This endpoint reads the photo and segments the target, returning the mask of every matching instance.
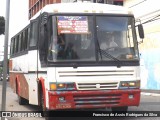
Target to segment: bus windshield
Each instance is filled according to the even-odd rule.
[[[50,36],[48,55],[48,60],[54,62],[77,61],[112,61],[116,60],[121,61],[130,61],[137,60],[139,56],[138,55],[138,50],[135,30],[134,19],[133,17],[127,17],[129,16],[124,17],[118,16],[109,16],[105,15],[107,16],[52,16],[51,22],[50,23],[52,27],[50,27],[51,31],[49,36]],[[115,58],[115,59],[111,59],[111,58]]]

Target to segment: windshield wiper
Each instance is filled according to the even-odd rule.
[[[117,62],[118,65],[116,66],[118,67],[122,66],[120,65],[121,63],[121,61],[113,56],[107,52],[101,49],[100,46],[98,38],[97,40],[98,52],[100,53],[101,61],[102,59],[102,55],[106,57],[107,58],[109,58]]]
[[[120,62],[120,60],[116,58],[107,52],[101,49],[98,50],[102,53],[101,54],[108,58],[110,58],[116,61]]]
[[[118,63],[117,67],[121,67],[120,66],[121,61],[113,56],[107,52],[101,49],[99,49],[100,55],[101,55],[101,59],[102,59],[102,55],[106,57],[107,58],[109,58],[117,62]]]

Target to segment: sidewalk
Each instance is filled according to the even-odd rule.
[[[160,90],[151,90],[145,89],[141,89],[141,94],[143,95],[156,96],[160,96]]]

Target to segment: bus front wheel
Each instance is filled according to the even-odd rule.
[[[44,98],[45,100],[43,92],[41,85],[39,88],[40,90],[40,105],[42,112],[43,110],[43,115],[45,118],[45,120],[50,120],[49,114],[49,110],[48,112],[44,104]]]

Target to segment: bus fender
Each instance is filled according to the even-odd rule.
[[[40,82],[38,82],[39,84],[39,88],[38,89],[40,89],[40,87],[41,87],[42,93],[44,97],[44,105],[46,108],[46,96],[45,83],[44,84],[45,81],[41,76],[38,81]],[[39,91],[39,95],[37,96],[40,96],[41,92],[41,91]]]

